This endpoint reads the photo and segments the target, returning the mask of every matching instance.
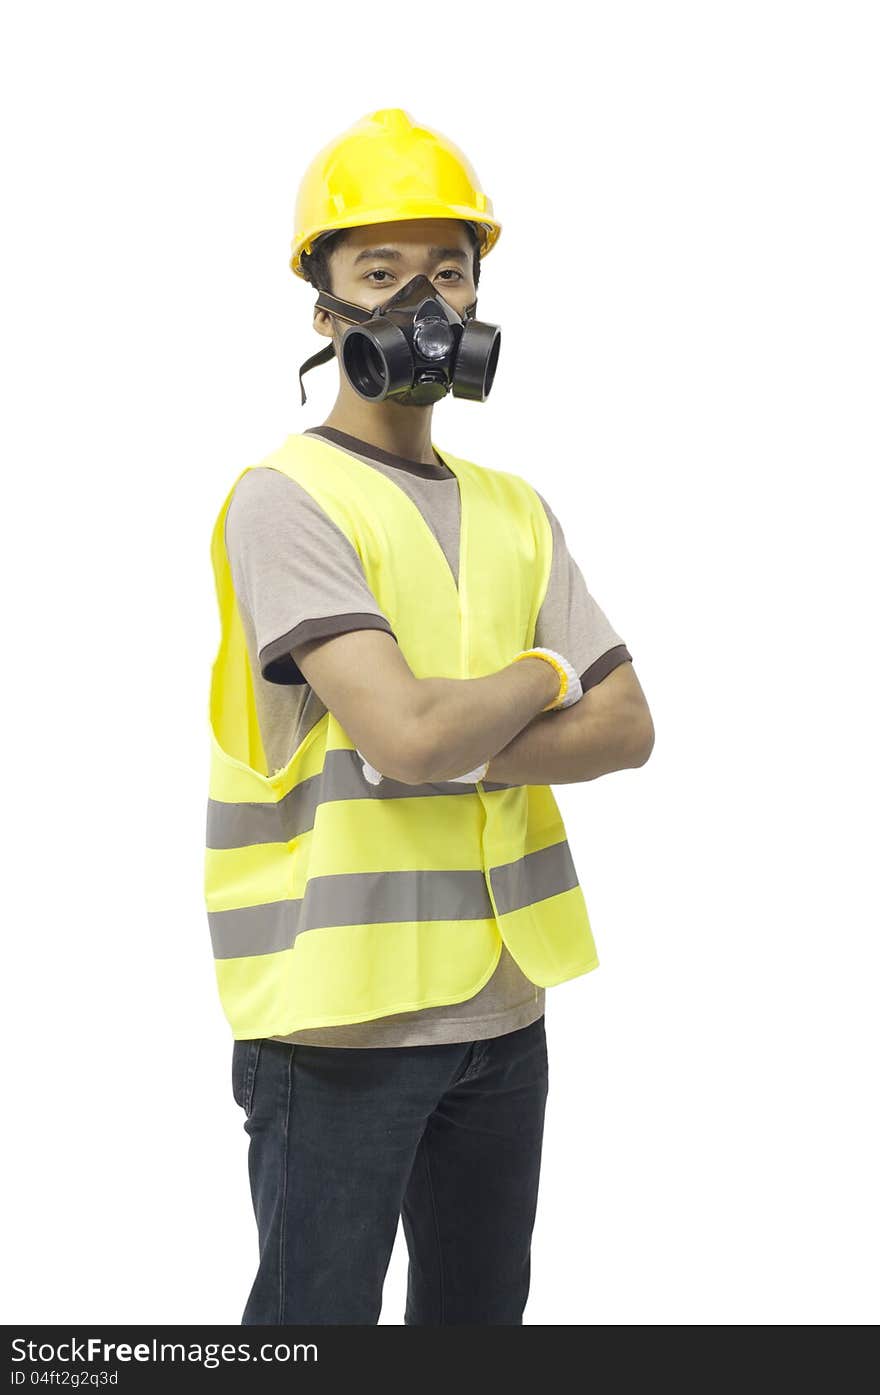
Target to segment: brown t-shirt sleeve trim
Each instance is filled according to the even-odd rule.
[[[305,620],[283,635],[266,644],[259,652],[259,659],[262,676],[266,681],[278,684],[302,684],[306,682],[290,651],[298,645],[311,640],[328,637],[360,629],[378,629],[386,631],[396,640],[396,636],[384,617],[368,612],[356,612]]]
[[[601,682],[611,671],[624,662],[632,662],[632,657],[625,644],[619,644],[608,650],[590,665],[580,677],[581,685],[584,692]]]

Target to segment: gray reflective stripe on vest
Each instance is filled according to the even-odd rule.
[[[344,749],[326,752],[322,772],[301,782],[279,801],[269,803],[208,801],[206,841],[208,849],[221,850],[274,842],[287,842],[313,828],[318,803],[341,800],[427,797],[438,794],[449,795],[474,794],[474,785],[448,782],[411,785],[385,778],[377,787],[372,785],[364,778],[362,762],[356,751]],[[482,787],[487,791],[510,788],[509,784],[489,782]]]
[[[564,840],[545,848],[531,853],[513,862],[492,868],[490,872],[493,893],[499,914],[506,914],[533,903],[572,889],[579,884],[568,841]]]
[[[207,913],[215,958],[233,958],[271,953],[289,948],[298,934],[310,929],[355,924],[441,920],[491,919],[494,914],[484,875],[481,871],[419,871],[351,873],[311,877],[305,897],[245,908]]]
[[[456,871],[442,870],[334,874],[310,878],[306,898],[284,900],[250,907],[207,913],[215,959],[263,955],[289,949],[297,935],[310,929],[355,924],[436,920],[493,919],[494,913],[484,874],[480,871]],[[505,914],[573,888],[578,882],[567,840],[491,870],[492,889],[499,914]]]

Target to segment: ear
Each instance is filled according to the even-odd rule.
[[[332,339],[333,337],[333,323],[332,316],[325,310],[316,306],[314,310],[313,321],[313,327],[319,335]]]

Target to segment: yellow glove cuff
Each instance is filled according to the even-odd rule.
[[[568,691],[569,679],[565,668],[546,649],[536,648],[523,651],[515,656],[514,661],[529,657],[537,657],[552,665],[559,675],[560,687],[557,696],[540,711],[548,711],[560,706]]]

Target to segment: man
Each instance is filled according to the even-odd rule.
[[[376,1324],[388,1262],[401,1216],[410,1256],[406,1324],[521,1324],[528,1291],[548,1077],[544,1019],[545,986],[587,971],[599,963],[551,786],[644,764],[654,743],[651,718],[626,646],[589,593],[548,502],[518,476],[475,466],[432,445],[432,404],[450,388],[441,371],[413,372],[384,397],[359,377],[342,341],[350,324],[398,298],[412,346],[412,305],[426,301],[459,332],[473,321],[480,261],[501,231],[467,161],[452,144],[395,109],[374,112],[317,157],[301,187],[292,267],[324,291],[313,321],[340,364],[338,397],[329,416],[236,480],[215,528],[214,557],[224,630],[212,686],[213,763],[207,886],[218,981],[234,1033],[233,1092],[244,1113],[261,1260],[242,1316],[245,1324]],[[494,346],[467,391],[486,396],[498,354],[491,327],[476,328],[474,343]]]

